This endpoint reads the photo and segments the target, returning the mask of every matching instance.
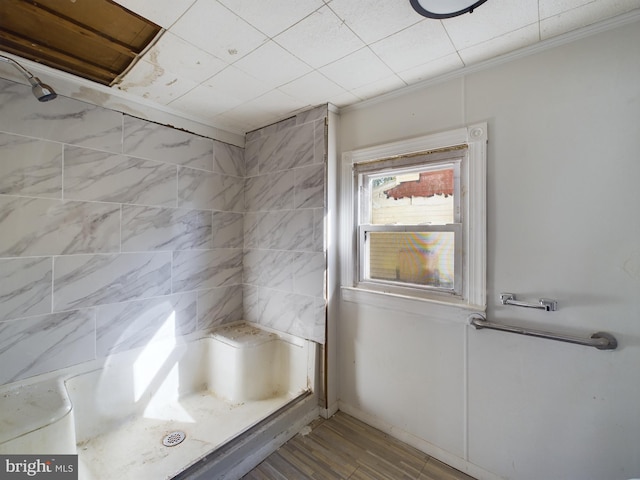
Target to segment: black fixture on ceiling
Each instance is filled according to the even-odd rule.
[[[488,0],[409,0],[415,11],[426,17],[436,19],[443,19],[458,16],[468,12],[471,13],[476,8]]]

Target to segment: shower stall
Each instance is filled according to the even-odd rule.
[[[168,340],[114,355],[104,360],[5,386],[2,397],[0,451],[4,454],[35,454],[44,455],[77,454],[79,479],[94,480],[117,478],[150,479],[171,478],[182,473],[182,478],[199,478],[194,472],[221,473],[208,463],[207,456],[224,457],[223,448],[240,437],[255,450],[261,446],[257,433],[280,416],[299,428],[317,414],[313,404],[311,383],[314,377],[310,370],[315,351],[313,342],[244,323],[235,323],[216,329],[209,334],[185,338],[178,344]],[[235,461],[238,474],[251,467],[240,464],[243,458],[236,456]],[[289,406],[298,406],[298,414],[288,411]],[[158,362],[160,356],[169,357],[170,361]]]
[[[320,369],[325,343],[326,280],[325,222],[326,198],[327,106],[320,106],[246,135],[244,148],[178,130],[63,96],[45,104],[34,101],[32,93],[41,101],[56,98],[54,90],[14,65],[34,88],[0,79],[0,153],[3,159],[0,181],[0,349],[0,453],[47,455],[77,454],[81,478],[95,480],[117,478],[237,478],[316,416],[323,397]]]

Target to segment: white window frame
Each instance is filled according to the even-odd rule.
[[[389,300],[410,301],[418,310],[420,303],[427,302],[465,307],[475,310],[484,310],[486,306],[486,159],[487,123],[478,123],[467,127],[343,153],[341,171],[340,246],[342,298],[348,301],[359,301],[393,307]],[[365,282],[359,282],[358,243],[362,234],[358,227],[358,194],[354,166],[362,164],[397,157],[430,152],[464,145],[468,147],[461,171],[461,186],[462,230],[461,234],[462,284],[459,295],[443,295],[438,292],[416,292],[409,288],[373,288]],[[400,304],[394,306],[403,308]]]
[[[466,155],[466,144],[463,150],[453,149],[422,155],[405,156],[372,162],[362,162],[353,165],[354,170],[353,177],[358,194],[355,201],[359,206],[356,213],[357,234],[356,259],[358,265],[355,286],[367,289],[420,296],[437,295],[455,295],[461,298],[462,292],[462,209],[460,205],[461,182],[460,178],[464,159]],[[366,244],[366,237],[369,232],[452,232],[455,238],[454,263],[454,285],[452,289],[428,286],[414,285],[399,281],[370,279],[369,270],[370,262],[368,257],[369,251]],[[389,175],[399,172],[438,170],[451,167],[454,171],[454,217],[452,223],[444,225],[385,225],[371,224],[371,194],[368,183],[370,178]]]

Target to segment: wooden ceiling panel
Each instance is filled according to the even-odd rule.
[[[55,0],[40,0],[36,2],[41,8],[46,8],[61,17],[65,17],[83,25],[84,27],[113,40],[128,46],[139,54],[157,34],[160,27],[115,3],[108,1],[84,0],[67,1]]]
[[[0,49],[109,86],[136,58],[160,32],[161,27],[127,10],[110,0],[42,0],[38,1],[20,0],[0,0]]]

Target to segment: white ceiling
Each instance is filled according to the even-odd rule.
[[[596,22],[640,8],[640,0],[489,0],[473,13],[441,21],[421,17],[411,7],[408,0],[115,0],[120,4],[167,29],[157,42],[124,77],[118,88],[220,129],[241,134],[284,118],[296,111],[325,102],[345,106],[495,57]]]

